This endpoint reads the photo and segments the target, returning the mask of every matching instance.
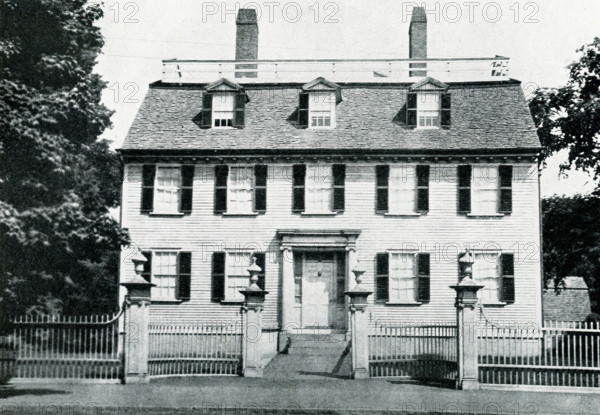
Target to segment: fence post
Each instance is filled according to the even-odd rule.
[[[127,289],[126,299],[125,324],[124,328],[125,332],[123,349],[124,357],[124,372],[123,383],[149,383],[148,370],[149,342],[149,310],[151,294],[151,287],[155,285],[145,280],[141,275],[146,258],[139,252],[131,259],[135,266],[135,275],[120,284]]]
[[[455,304],[457,311],[457,363],[458,367],[456,383],[456,388],[464,390],[479,390],[478,361],[477,313],[476,308],[478,300],[477,293],[483,286],[475,283],[472,279],[473,254],[468,251],[459,257],[459,262],[461,269],[460,282],[456,285],[449,286],[457,292]]]
[[[357,259],[357,264],[352,270],[355,276],[356,282],[356,286],[351,290],[345,292],[344,294],[350,298],[350,308],[351,317],[350,321],[351,327],[352,374],[352,379],[364,379],[370,377],[369,364],[368,337],[368,333],[369,329],[366,310],[368,306],[367,299],[372,292],[367,290],[362,284],[362,275],[365,271],[360,266]]]
[[[248,269],[250,276],[251,284],[247,289],[239,291],[245,296],[245,300],[243,308],[245,315],[245,324],[243,334],[243,376],[248,377],[259,378],[263,376],[262,349],[261,347],[262,327],[262,313],[265,297],[268,292],[261,289],[258,285],[258,275],[262,270],[256,263],[256,257],[253,257],[253,262]]]

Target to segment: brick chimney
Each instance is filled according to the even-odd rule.
[[[409,31],[409,59],[427,59],[427,19],[424,7],[414,7],[412,13]],[[420,70],[418,71],[409,71],[409,77],[427,77],[427,70]],[[427,64],[425,63],[409,63],[409,69],[427,69]]]
[[[236,21],[236,54],[235,59],[245,61],[258,59],[258,27],[256,10],[252,9],[239,9]],[[257,75],[256,70],[258,65],[236,65],[236,69],[252,69],[252,72],[236,72],[236,78],[255,78]]]
[[[427,19],[424,7],[415,7],[413,8],[409,31],[409,59],[427,59]]]

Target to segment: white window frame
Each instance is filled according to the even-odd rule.
[[[254,203],[256,180],[254,168],[254,165],[230,165],[227,180],[227,214],[240,215],[254,214]],[[249,189],[242,189],[239,183],[234,182],[234,178],[235,174],[233,173],[234,169],[243,169],[248,171],[250,181],[250,185]],[[251,198],[246,202],[247,206],[243,207],[237,206],[237,202],[232,199],[237,191],[240,195],[244,191],[249,192]]]
[[[500,250],[471,250],[474,256],[473,273],[473,280],[477,283],[484,286],[478,293],[478,297],[483,305],[487,305],[505,304],[500,300],[501,296],[501,288],[502,290],[501,279],[502,279],[500,258],[502,253]],[[488,268],[492,268],[491,263],[495,271],[494,276],[489,276],[483,277],[477,274],[482,260],[487,262]],[[491,260],[494,256],[496,259],[495,264]],[[481,256],[483,256],[488,259],[482,259]]]
[[[251,260],[253,251],[247,250],[231,249],[233,250],[225,250],[225,265],[224,288],[224,302],[244,302],[244,295],[239,292],[242,289],[249,287],[250,283],[250,275],[246,269],[251,265]],[[230,274],[230,270],[231,262],[230,258],[236,255],[242,255],[247,257],[248,261],[244,261],[239,265],[244,267],[244,272],[237,274]],[[230,289],[231,287],[230,279],[236,281],[233,290]]]
[[[333,214],[333,195],[334,191],[333,178],[333,164],[306,164],[305,189],[305,214]],[[316,200],[315,193],[326,194],[326,198],[318,202],[320,206],[316,206]]]
[[[419,252],[416,250],[389,250],[388,253],[388,304],[420,304],[417,300],[418,280],[418,261],[417,257]],[[393,255],[400,255],[410,257],[412,257],[412,269],[410,277],[404,276],[394,277],[393,266]],[[399,287],[396,289],[392,286],[395,282],[397,279],[399,284],[403,279],[407,285],[407,287]],[[407,294],[403,296],[394,296],[394,291],[399,291],[404,290]],[[412,283],[412,288],[408,287]]]
[[[417,129],[439,129],[441,125],[441,93],[438,91],[418,91],[417,94]],[[435,96],[437,103],[437,109],[424,109],[425,103],[425,96]],[[431,118],[431,125],[421,125],[421,120],[422,116],[426,120],[427,118]],[[433,125],[434,123],[433,119],[437,119],[437,125]]]
[[[157,286],[151,287],[151,300],[159,302],[178,302],[177,293],[179,282],[178,256],[180,251],[172,249],[157,249],[151,251],[152,255],[151,278],[151,282]],[[175,270],[174,274],[161,274],[157,273],[158,257],[163,254],[175,255]],[[173,277],[174,284],[172,287],[172,292],[165,296],[164,292],[165,286],[160,284],[162,279],[158,276],[169,277]],[[171,287],[167,286],[167,291]]]
[[[499,215],[500,193],[500,186],[499,165],[493,164],[487,164],[479,165],[473,164],[471,167],[471,215],[480,216],[492,216]],[[486,202],[487,196],[491,197],[490,201]],[[489,172],[494,172],[495,175],[490,175]]]
[[[212,107],[211,128],[218,129],[234,129],[233,125],[235,114],[235,107],[236,93],[227,91],[228,92],[221,92],[217,91],[212,94]],[[227,96],[231,98],[231,110],[221,110],[223,109],[216,110],[217,106],[215,105],[221,97],[224,97]],[[226,120],[226,125],[215,125],[217,120]],[[226,115],[226,117],[218,116],[221,114]],[[218,123],[221,124],[221,121]]]
[[[330,129],[335,128],[336,120],[336,95],[334,91],[313,91],[309,93],[309,105],[308,128],[311,129]],[[313,125],[313,117],[319,117],[323,119],[323,125]],[[328,114],[329,116],[329,125],[324,125]]]
[[[153,199],[153,213],[160,214],[180,214],[181,198],[182,177],[181,170],[181,165],[167,164],[157,164],[155,173]],[[160,201],[160,190],[172,191],[175,187],[171,186],[159,186],[159,171],[162,169],[172,169],[178,171],[179,179],[179,183],[176,192],[177,195],[175,204],[170,203],[168,206],[162,205]]]
[[[388,213],[391,215],[411,215],[416,213],[417,195],[417,164],[392,164],[389,166],[388,189]],[[411,194],[411,203],[397,203],[403,201],[402,194]],[[396,177],[395,173],[400,173],[398,176],[400,180],[396,182]]]

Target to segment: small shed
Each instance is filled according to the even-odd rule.
[[[544,320],[555,321],[584,321],[591,312],[591,306],[588,287],[583,277],[571,276],[567,276],[556,288],[553,281],[548,282],[548,288],[544,289],[543,294],[543,316]]]

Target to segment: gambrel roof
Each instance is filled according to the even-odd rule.
[[[448,88],[452,101],[452,126],[448,129],[421,130],[408,128],[405,124],[405,104],[411,84],[341,84],[344,100],[336,106],[336,127],[330,130],[302,129],[296,124],[299,94],[304,89],[302,84],[269,85],[243,84],[244,89],[250,98],[245,110],[245,127],[241,129],[201,129],[197,120],[202,107],[202,98],[206,85],[184,86],[157,83],[152,84],[122,146],[123,153],[195,151],[200,152],[253,152],[266,151],[295,152],[318,151],[375,152],[379,151],[444,153],[451,152],[538,152],[540,144],[525,97],[518,81],[449,84]]]

